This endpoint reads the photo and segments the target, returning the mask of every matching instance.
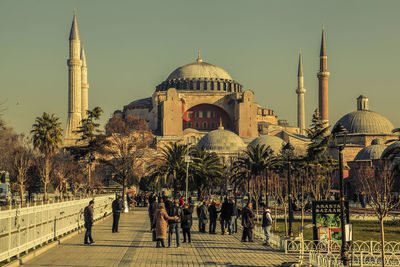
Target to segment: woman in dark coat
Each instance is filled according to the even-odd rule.
[[[191,244],[191,234],[190,230],[192,225],[192,218],[193,208],[191,207],[186,203],[184,206],[183,212],[183,216],[181,222],[181,226],[183,234],[183,243],[187,242],[186,241],[186,236],[189,244],[190,242]]]

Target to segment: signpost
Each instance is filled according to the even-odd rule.
[[[341,214],[340,201],[313,201],[312,209],[312,213],[314,228],[314,240],[323,241],[327,241],[329,245],[332,241],[336,244],[341,245],[342,241],[342,228],[340,214]],[[349,204],[347,200],[345,203],[345,208],[346,222],[349,223]]]

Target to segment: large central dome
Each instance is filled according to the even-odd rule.
[[[198,78],[217,79],[221,79],[232,80],[232,79],[228,72],[221,68],[212,64],[200,61],[196,61],[198,62],[191,63],[178,68],[171,73],[166,80],[177,79],[187,79]]]
[[[167,79],[156,87],[156,91],[165,91],[171,88],[176,88],[177,90],[210,91],[233,92],[241,92],[243,86],[233,80],[226,70],[222,68],[212,64],[204,62],[203,61],[199,54],[196,61],[177,68],[169,75]]]

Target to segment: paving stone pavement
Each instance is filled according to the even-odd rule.
[[[279,266],[284,262],[298,260],[293,255],[286,255],[282,252],[262,246],[262,242],[258,239],[253,243],[240,243],[241,232],[233,235],[221,235],[220,231],[214,235],[198,233],[198,223],[195,219],[192,229],[192,243],[183,243],[180,248],[176,248],[175,240],[170,248],[155,248],[155,242],[151,242],[150,224],[147,209],[139,208],[132,212],[120,216],[119,233],[111,233],[112,216],[93,227],[93,237],[96,243],[89,246],[83,245],[84,232],[79,234],[40,255],[23,265],[28,266],[155,266]]]

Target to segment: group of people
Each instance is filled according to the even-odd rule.
[[[187,242],[191,243],[191,234],[190,230],[192,225],[192,215],[194,206],[190,198],[188,203],[183,203],[183,198],[176,198],[172,200],[168,197],[164,196],[158,198],[157,202],[155,197],[149,198],[150,202],[149,209],[149,216],[151,225],[151,229],[153,233],[153,241],[156,241],[156,247],[165,247],[165,241],[168,231],[168,247],[170,247],[172,242],[172,237],[175,232],[176,238],[176,246],[180,248],[180,232],[179,228],[182,228],[183,238],[183,243]]]
[[[194,205],[190,197],[187,202],[182,198],[177,197],[172,200],[166,195],[157,197],[153,194],[149,196],[149,214],[151,229],[153,233],[153,239],[156,243],[156,248],[165,247],[165,240],[168,236],[168,247],[171,246],[174,232],[176,237],[176,247],[180,247],[180,228],[182,229],[183,239],[183,243],[192,241],[191,234],[191,229],[193,222],[193,216]],[[253,242],[253,230],[255,226],[254,220],[255,216],[250,201],[243,209],[238,208],[234,200],[225,199],[220,209],[215,201],[208,202],[203,199],[197,207],[197,214],[199,221],[199,233],[206,233],[206,226],[209,220],[209,234],[216,234],[216,224],[220,213],[221,234],[229,233],[230,235],[236,233],[238,229],[237,221],[240,216],[243,229],[241,242]],[[84,210],[84,218],[86,231],[84,240],[84,244],[90,245],[95,242],[92,237],[91,231],[93,224],[93,211],[94,201],[90,201],[88,206]],[[113,218],[112,233],[118,233],[118,227],[120,215],[124,209],[123,199],[118,195],[112,203]],[[268,208],[264,206],[264,211],[262,217],[262,225],[265,235],[265,241],[264,245],[269,246],[270,229],[272,224],[272,217]]]

